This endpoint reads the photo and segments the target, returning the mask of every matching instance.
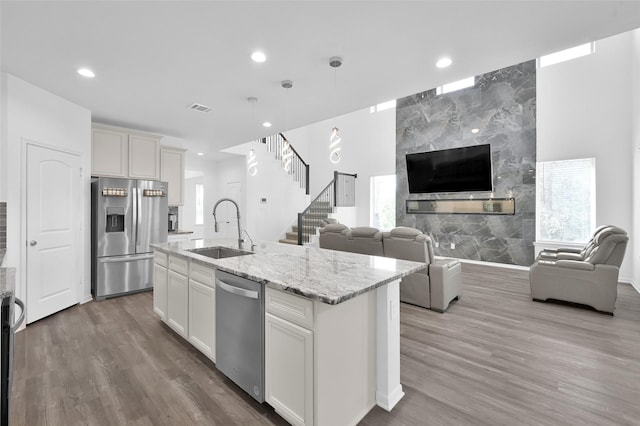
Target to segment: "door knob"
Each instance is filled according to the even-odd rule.
[[[33,247],[33,246],[37,245],[37,241],[33,240],[32,239],[29,243],[29,245]]]

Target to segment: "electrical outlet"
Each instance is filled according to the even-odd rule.
[[[451,249],[455,249],[456,247],[455,243],[451,243],[450,246]]]
[[[435,242],[435,248],[439,248],[439,242]]]

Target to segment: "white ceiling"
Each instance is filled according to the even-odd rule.
[[[1,1],[1,69],[91,110],[95,121],[164,134],[188,140],[191,151],[203,151],[212,159],[220,149],[367,107],[377,103],[423,91],[448,82],[507,66],[545,54],[640,27],[640,1],[546,1],[534,2],[436,1],[384,2],[348,1],[299,1],[293,2],[249,1],[119,1],[115,2]],[[193,112],[185,108],[194,101],[214,108],[210,113]],[[250,61],[250,53],[258,48],[267,54],[267,62],[259,64]],[[434,67],[436,60],[445,55],[453,58],[453,65],[445,70]],[[75,73],[81,65],[95,70],[96,78],[87,80]],[[329,58],[336,55],[344,58],[344,65],[336,71],[328,65]],[[284,79],[294,80],[294,87],[286,91],[279,84]],[[267,119],[275,125],[270,129],[263,129],[260,124]],[[246,99],[252,95],[260,100],[252,107]]]

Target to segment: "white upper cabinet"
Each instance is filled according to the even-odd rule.
[[[160,177],[159,156],[160,138],[150,137],[134,134],[129,134],[128,154],[129,162],[129,177],[132,178],[154,180],[158,180]]]
[[[111,130],[99,128],[92,128],[92,175],[97,176],[124,177],[128,176],[127,163],[128,165],[128,137],[127,133]]]
[[[92,130],[92,176],[99,176],[155,180],[159,180],[161,175],[160,164],[160,142],[161,136],[143,133],[133,130],[94,123]]]
[[[170,206],[183,205],[184,201],[183,195],[184,183],[184,158],[185,150],[176,148],[161,147],[160,153],[161,171],[161,180],[168,182],[168,203]]]

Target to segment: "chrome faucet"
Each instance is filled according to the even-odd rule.
[[[254,251],[256,246],[253,241],[246,229],[241,232],[244,232],[249,239],[251,243],[251,251]]]
[[[235,206],[237,215],[238,240],[238,248],[242,251],[242,243],[243,241],[241,236],[240,219],[240,213],[238,205],[235,201],[229,198],[223,198],[218,200],[214,206],[213,210],[214,224],[214,231],[218,233],[218,222],[216,218],[216,210],[219,204],[225,201],[229,201]],[[230,222],[225,222],[228,223]]]

